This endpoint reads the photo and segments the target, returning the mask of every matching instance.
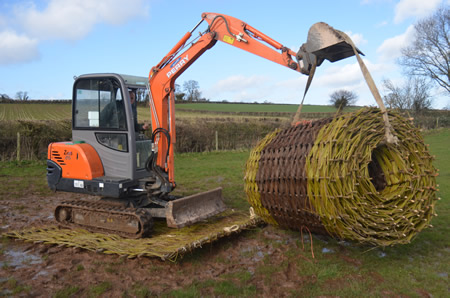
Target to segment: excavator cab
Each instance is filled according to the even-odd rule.
[[[73,93],[73,123],[72,138],[74,142],[83,142],[91,144],[101,157],[105,177],[119,177],[133,181],[148,176],[148,172],[145,169],[145,162],[151,153],[151,140],[140,133],[137,120],[136,101],[145,97],[147,78],[134,76],[111,74],[82,75],[75,80]]]
[[[159,192],[160,181],[148,164],[152,156],[152,140],[141,133],[137,120],[136,102],[147,97],[147,78],[115,74],[89,74],[77,77],[74,81],[72,111],[72,141],[52,143],[49,145],[47,165],[47,179],[49,187],[53,190],[79,193],[100,196],[100,203],[93,204],[82,200],[62,203],[55,208],[55,218],[61,225],[87,227],[92,230],[111,232],[130,238],[138,238],[149,234],[152,226],[152,218],[165,218],[169,227],[179,228],[217,214],[225,210],[220,189],[183,198],[178,198]]]
[[[145,162],[151,153],[151,141],[137,131],[136,108],[136,103],[131,103],[130,92],[136,92],[142,97],[145,93],[146,78],[113,74],[90,74],[76,78],[73,89],[72,122],[72,142],[51,143],[49,153],[49,163],[53,164],[55,178],[49,180],[50,187],[55,190],[68,190],[75,192],[118,198],[127,197],[134,188],[139,188],[139,179],[150,176],[145,167]],[[62,175],[58,175],[58,166],[63,168]],[[90,147],[91,154],[86,153],[85,147]],[[56,178],[72,179],[67,182]],[[80,162],[85,155],[83,166]],[[73,148],[82,148],[75,152]],[[91,157],[96,154],[98,158]]]

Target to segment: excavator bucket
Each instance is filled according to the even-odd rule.
[[[212,190],[197,194],[185,197],[169,202],[165,209],[165,215],[168,227],[176,228],[180,228],[208,218],[225,211],[226,207],[223,201],[222,194],[222,188],[217,188]]]
[[[318,22],[311,27],[308,33],[307,42],[303,44],[297,54],[297,60],[302,60],[308,65],[312,65],[316,57],[316,65],[319,66],[325,59],[333,62],[341,60],[354,55],[353,43],[349,37],[345,33],[335,29],[324,22]],[[356,48],[355,48],[359,54],[364,54]]]

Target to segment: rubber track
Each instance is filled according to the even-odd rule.
[[[122,237],[135,239],[150,236],[153,226],[153,217],[143,208],[128,208],[100,202],[92,202],[77,200],[73,201],[65,201],[59,204],[55,209],[55,220],[62,226],[70,228],[83,228],[93,232],[116,234]],[[140,225],[140,232],[133,234],[121,231],[113,230],[78,224],[71,222],[60,222],[56,213],[60,207],[89,211],[91,212],[106,213],[111,216],[118,217],[118,215],[122,215],[133,217],[137,219]]]

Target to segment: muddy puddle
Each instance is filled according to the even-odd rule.
[[[39,255],[33,254],[33,253],[16,248],[5,248],[3,251],[3,260],[0,260],[0,267],[2,268],[9,267],[13,267],[17,269],[20,269],[43,263],[42,259]],[[3,249],[3,247],[0,248]]]

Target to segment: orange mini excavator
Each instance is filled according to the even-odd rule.
[[[153,226],[153,218],[166,218],[168,227],[179,228],[207,218],[221,212],[225,209],[220,188],[187,197],[177,198],[169,194],[176,187],[174,175],[175,113],[174,89],[176,79],[207,50],[220,41],[262,57],[303,74],[308,75],[326,59],[333,62],[353,55],[352,47],[343,39],[338,31],[324,23],[317,23],[310,28],[307,41],[295,52],[239,19],[217,13],[203,13],[201,21],[177,43],[159,63],[151,69],[149,79],[145,78],[108,73],[82,75],[76,78],[73,87],[72,118],[72,141],[51,143],[48,150],[47,177],[49,187],[53,190],[79,193],[100,196],[101,200],[78,200],[62,202],[55,208],[55,218],[61,225],[80,227],[90,230],[118,234],[125,237],[138,238],[149,235]],[[139,130],[134,99],[141,99],[148,95],[152,117],[152,138],[146,138]],[[207,23],[207,29],[191,40],[192,34],[203,21]]]

